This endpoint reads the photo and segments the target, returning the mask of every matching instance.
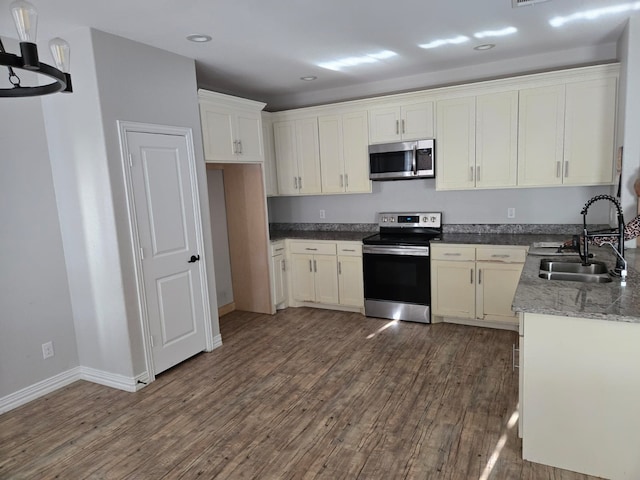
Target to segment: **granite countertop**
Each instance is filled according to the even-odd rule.
[[[274,241],[286,239],[316,240],[337,241],[362,241],[363,238],[377,233],[377,231],[365,231],[367,232],[355,231],[309,230],[270,230],[270,240]]]
[[[621,286],[620,278],[615,278],[609,283],[588,283],[542,279],[538,277],[540,260],[544,256],[528,255],[513,302],[513,310],[521,312],[587,318],[635,323],[640,323],[640,250],[630,249],[625,252],[625,257],[628,263],[628,274],[626,286]],[[598,247],[594,246],[589,248],[596,260],[603,261],[612,269],[615,265],[615,256],[609,246]]]

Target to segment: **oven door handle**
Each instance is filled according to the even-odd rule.
[[[412,158],[412,163],[413,175],[417,175],[417,144],[415,144],[413,145]]]
[[[405,247],[383,246],[373,246],[363,245],[363,254],[388,255],[422,256],[429,256],[429,247]]]

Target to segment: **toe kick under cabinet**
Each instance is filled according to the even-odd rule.
[[[362,268],[362,246],[360,242],[310,241],[297,240],[288,240],[287,248],[290,267],[289,275],[290,287],[290,306],[309,306],[350,311],[363,312],[364,304]]]
[[[509,246],[438,244],[431,244],[432,321],[435,323],[444,321],[518,330],[518,319],[511,307],[527,253],[527,247]]]

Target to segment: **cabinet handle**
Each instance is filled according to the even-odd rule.
[[[479,182],[480,180],[480,166],[476,166],[476,181]]]
[[[474,180],[474,168],[472,165],[470,168],[470,177],[469,179],[472,183]]]
[[[305,250],[310,251],[316,251],[319,249],[315,248],[305,247]]]
[[[301,189],[302,189],[302,181],[301,177],[298,177],[298,188]]]
[[[478,284],[481,284],[482,280],[482,271],[480,268],[478,271]]]
[[[342,174],[340,174],[340,187],[343,188],[344,186],[343,177],[345,176]]]
[[[310,258],[309,262],[310,272],[313,272],[312,260]]]
[[[460,253],[454,253],[446,252],[442,255],[447,256],[459,256],[462,254]]]
[[[405,121],[403,118],[402,123],[402,132],[404,135],[405,131]]]
[[[317,264],[316,260],[313,260],[313,264],[314,270],[312,271],[317,272]]]
[[[280,252],[284,250],[284,248],[282,247],[277,248],[275,250],[276,252]]]
[[[396,134],[399,134],[399,122],[400,121],[396,120]]]
[[[474,271],[472,267],[470,270],[470,283],[473,284]]]
[[[297,177],[294,177],[294,189],[298,190],[296,189],[298,189],[297,181]]]
[[[238,140],[238,154],[242,154],[243,152],[241,140]]]
[[[559,161],[557,161],[556,173],[556,177],[558,177],[558,179],[561,175],[561,162]]]
[[[284,258],[282,261],[282,271],[286,271],[286,261]]]
[[[569,177],[569,161],[565,161],[564,163],[565,165],[564,172],[564,176],[565,178]]]
[[[508,258],[511,256],[507,254],[492,254],[491,257],[494,258]]]
[[[342,251],[347,252],[354,252],[357,250],[353,249],[342,249]]]
[[[341,269],[341,263],[339,260],[338,265],[338,274],[340,275],[342,274]]]
[[[348,174],[345,174],[345,188],[348,188]]]
[[[233,143],[233,154],[237,154],[237,141],[234,140]]]
[[[519,353],[520,349],[516,348],[516,344],[512,344],[512,371],[515,371],[516,367],[518,370],[520,367],[519,363],[516,362],[516,353],[519,357]]]

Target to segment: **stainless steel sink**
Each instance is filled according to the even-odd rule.
[[[577,260],[572,261],[568,260],[559,261],[554,259],[541,259],[540,264],[539,278],[553,280],[560,280],[581,282],[594,283],[607,283],[613,281],[609,275],[607,266],[602,262],[595,261],[591,262],[587,265],[583,265],[581,261]]]

